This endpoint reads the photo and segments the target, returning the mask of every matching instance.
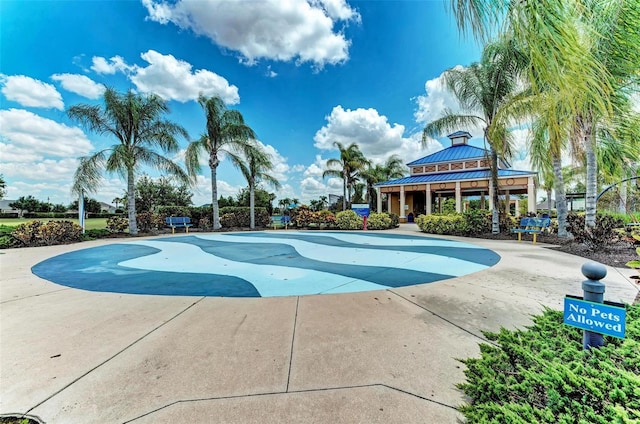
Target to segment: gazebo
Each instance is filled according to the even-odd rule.
[[[455,198],[456,212],[464,212],[463,198],[472,196],[480,198],[481,209],[493,209],[493,187],[491,179],[489,150],[468,145],[471,134],[462,130],[448,136],[452,146],[409,163],[410,176],[378,183],[375,187],[377,194],[377,212],[383,212],[382,198],[381,194],[386,194],[386,211],[400,216],[400,222],[406,222],[417,215],[441,212],[444,198]],[[528,212],[536,213],[536,193],[535,178],[536,172],[512,169],[505,161],[499,159],[498,170],[498,193],[510,204],[510,195],[527,194]],[[517,216],[519,199],[515,199]],[[488,202],[484,201],[488,196]]]

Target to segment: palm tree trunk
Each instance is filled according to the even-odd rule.
[[[591,126],[587,123],[584,136],[585,144],[586,166],[586,181],[585,220],[585,228],[595,228],[596,213],[597,179],[597,169],[596,146],[595,134],[591,130]]]
[[[550,188],[547,190],[547,194],[548,212],[549,218],[551,218],[552,202],[551,195],[552,197],[552,192]]]
[[[348,180],[347,182],[347,176],[343,173],[343,211],[346,210],[346,205],[347,189]]]
[[[254,187],[255,183],[251,181],[249,184],[250,188],[250,228],[253,229],[255,228],[255,191]]]
[[[129,232],[132,235],[137,235],[136,209],[135,202],[135,189],[134,172],[131,166],[127,171],[127,182],[128,204],[128,210]]]
[[[491,148],[491,178],[493,187],[492,202],[493,200],[492,221],[492,234],[497,234],[500,232],[499,223],[499,207],[498,164],[498,158],[497,153],[494,148]]]
[[[210,155],[209,163],[211,171],[212,200],[213,228],[215,231],[221,228],[219,213],[219,209],[217,187],[217,167],[219,164],[216,153]]]
[[[568,212],[562,172],[562,167],[560,153],[556,154],[552,154],[553,169],[555,177],[556,206],[558,218],[558,236],[564,238],[568,237],[566,226],[566,221]]]

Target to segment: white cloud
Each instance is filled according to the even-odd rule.
[[[326,184],[314,178],[309,177],[303,179],[300,184],[301,194],[301,198],[304,203],[308,203],[311,199],[317,199],[321,196],[327,196],[328,192],[328,188]]]
[[[197,176],[196,185],[193,191],[194,195],[192,199],[193,204],[198,206],[205,204],[211,204],[212,195],[211,194],[211,178],[201,175]],[[231,196],[234,198],[244,186],[240,185],[235,186],[219,178],[218,177],[217,182],[218,199],[221,195],[225,197]]]
[[[3,141],[8,141],[10,147],[2,146],[3,150],[9,153],[19,154],[25,150],[30,150],[43,156],[52,156],[65,158],[70,157],[75,157],[88,154],[93,148],[83,131],[76,127],[71,127],[37,115],[29,111],[18,109],[10,109],[8,110],[0,110],[0,136]],[[3,162],[10,160],[3,155]]]
[[[60,159],[62,160],[47,159],[35,161],[29,163],[21,162],[23,163],[15,162],[3,163],[2,168],[2,173],[6,176],[12,178],[16,178],[50,182],[55,181],[62,181],[66,183],[70,182],[77,168],[77,159],[73,158]]]
[[[16,101],[23,106],[28,107],[36,107],[53,108],[61,110],[65,108],[60,94],[53,85],[32,78],[24,75],[8,76],[0,73],[0,83],[2,87],[1,91],[8,100]]]
[[[150,64],[145,67],[135,66],[130,75],[131,80],[141,92],[157,94],[167,100],[176,100],[182,102],[197,99],[200,93],[206,96],[218,96],[228,104],[237,104],[240,100],[237,87],[229,84],[227,80],[219,75],[208,70],[200,69],[192,72],[192,65],[185,61],[177,59],[171,55],[164,55],[153,50],[141,54],[141,58]]]
[[[348,50],[350,43],[341,31],[334,31],[334,26],[337,22],[360,21],[360,15],[343,0],[309,0],[285,1],[279,0],[249,1],[189,1],[179,0],[171,3],[153,0],[141,0],[149,13],[148,19],[164,24],[171,22],[183,29],[189,29],[199,35],[204,35],[222,47],[239,52],[246,63],[252,64],[261,58],[283,61],[311,62],[317,67],[344,62],[348,59]]]
[[[126,72],[130,70],[131,66],[127,65],[124,60],[121,56],[113,56],[108,60],[102,57],[94,56],[92,59],[92,64],[91,69],[99,74],[114,74],[118,71],[121,72]]]
[[[415,134],[408,137],[404,136],[405,126],[398,124],[389,125],[386,116],[380,115],[376,109],[367,109],[359,108],[355,110],[345,109],[337,105],[326,118],[328,123],[317,132],[314,138],[316,147],[323,150],[335,150],[333,143],[338,142],[346,146],[352,143],[356,143],[367,159],[377,163],[382,163],[395,153],[406,163],[419,158],[442,148],[442,146],[434,140],[429,140],[426,148],[421,147],[421,134]]]
[[[289,172],[292,172],[290,167],[287,162],[287,158],[283,157],[274,147],[270,145],[266,145],[259,141],[257,142],[263,150],[270,155],[273,167],[269,174],[282,183],[288,180],[289,176]]]
[[[455,113],[462,112],[456,97],[445,87],[444,73],[434,79],[428,80],[425,84],[425,94],[417,97],[416,101],[419,107],[414,114],[416,121],[423,126],[443,116],[446,109],[450,109]],[[458,130],[468,131],[474,137],[482,137],[483,133],[481,127],[474,127],[470,128],[461,128]],[[455,69],[463,69],[459,64]],[[443,137],[448,134],[442,134]]]
[[[631,100],[632,108],[636,113],[640,113],[640,92],[637,92],[631,95]]]
[[[301,164],[298,164],[291,167],[291,171],[294,172],[301,172],[305,170],[306,168],[306,166]]]
[[[51,78],[56,81],[59,81],[64,89],[90,99],[96,99],[100,97],[105,90],[105,86],[96,82],[84,75],[64,73],[65,74],[54,74]]]

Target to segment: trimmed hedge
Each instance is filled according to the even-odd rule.
[[[574,423],[579,424],[602,423],[640,423],[640,304],[627,307],[626,339],[605,337],[605,346],[587,351],[582,350],[582,331],[563,324],[563,312],[545,309],[542,315],[533,317],[533,325],[524,330],[502,330],[498,333],[484,333],[488,339],[497,345],[480,344],[481,357],[461,360],[467,366],[465,383],[457,385],[472,400],[459,408],[469,422],[522,424],[541,423]]]
[[[220,222],[223,228],[245,228],[250,227],[250,207],[225,207],[220,209]],[[271,223],[271,218],[265,207],[255,207],[255,224],[256,228],[261,228],[268,227]]]
[[[381,230],[388,229],[392,227],[392,220],[388,213],[370,213],[367,220],[367,228],[371,230]]]
[[[82,237],[82,229],[79,225],[69,221],[49,221],[45,223],[38,221],[31,221],[26,223],[21,224],[11,232],[11,236],[15,241],[12,245],[20,245],[24,247],[63,244],[81,241]],[[5,239],[0,241],[3,243],[9,242]]]
[[[340,211],[336,216],[336,225],[338,229],[345,230],[359,230],[363,228],[363,218],[356,214],[356,212],[352,210]]]

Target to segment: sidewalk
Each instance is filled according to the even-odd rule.
[[[564,294],[580,295],[584,259],[544,248],[544,244],[446,237],[476,244],[493,250],[503,258],[496,266],[481,272],[436,283],[363,293],[275,298],[223,298],[128,295],[82,291],[52,284],[31,274],[30,267],[44,259],[65,252],[116,242],[105,240],[65,246],[7,250],[1,252],[0,319],[0,413],[30,413],[48,423],[318,423],[455,423],[461,416],[454,408],[465,400],[455,386],[464,380],[462,365],[455,359],[479,355],[478,343],[484,341],[482,331],[525,326],[544,305],[561,310]],[[607,268],[605,299],[631,303],[637,294],[637,286],[630,279],[633,269]],[[414,224],[403,224],[396,233],[419,235]]]

